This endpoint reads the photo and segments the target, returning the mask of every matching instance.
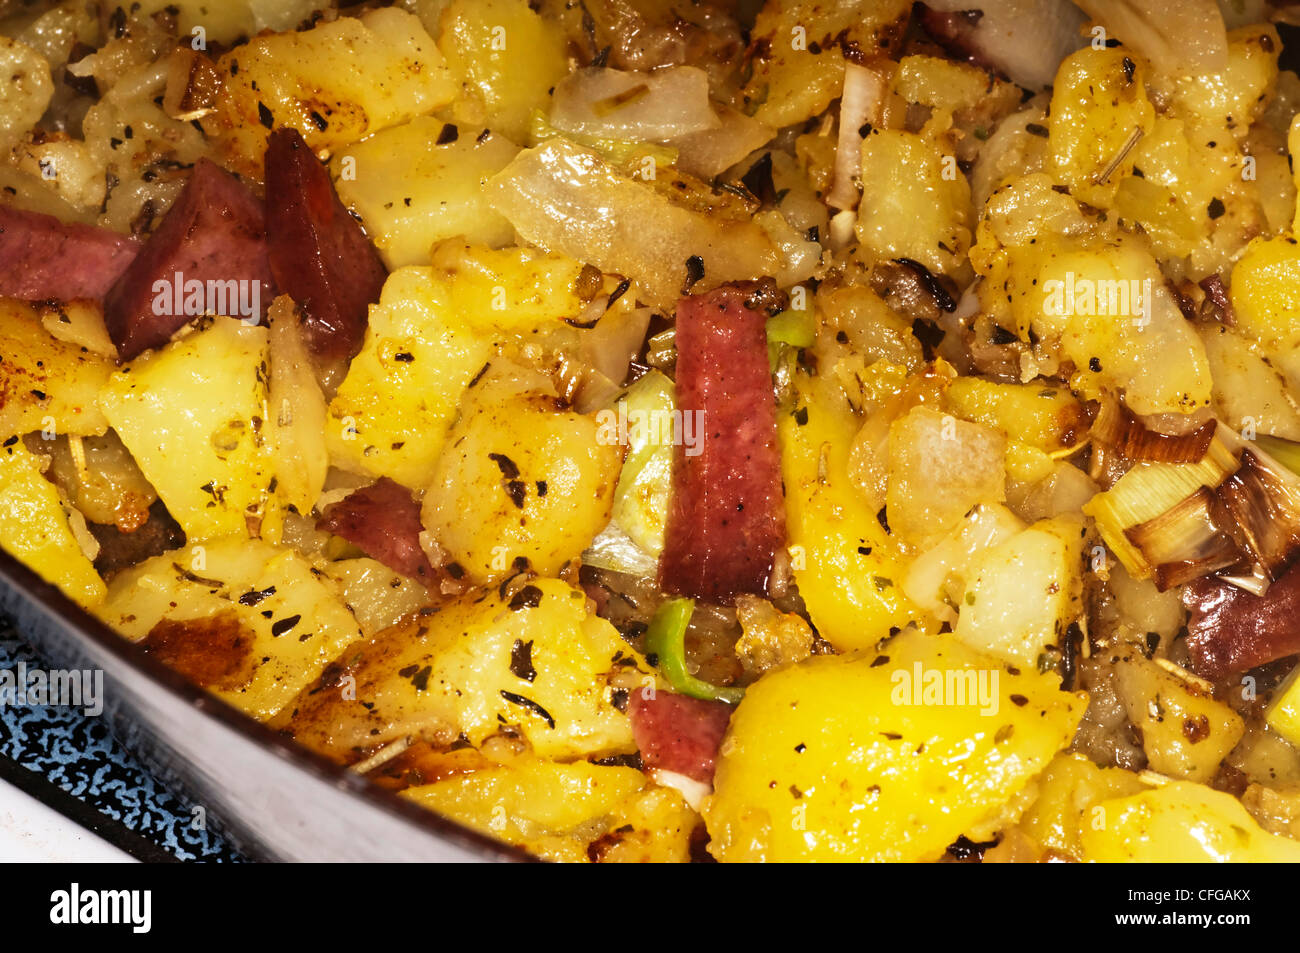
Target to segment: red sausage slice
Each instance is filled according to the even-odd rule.
[[[1300,652],[1300,563],[1271,585],[1262,597],[1211,577],[1198,578],[1183,589],[1182,600],[1189,612],[1187,644],[1191,657],[1192,671],[1213,681]]]
[[[765,315],[754,307],[754,285],[724,286],[702,295],[683,298],[677,307],[677,403],[683,414],[683,437],[676,451],[673,501],[667,524],[665,549],[660,562],[661,582],[666,591],[718,603],[730,602],[738,593],[765,593],[776,551],[784,542],[784,508],[775,412],[765,330]],[[694,447],[687,445],[692,423],[699,439]]]
[[[0,205],[0,296],[32,300],[102,299],[140,251],[140,244],[133,239],[102,228],[81,224],[67,224],[52,216]]]
[[[328,173],[295,128],[279,128],[271,134],[265,159],[266,167],[267,222],[270,245],[270,265],[278,287],[296,301],[304,313],[303,326],[309,348],[319,357],[332,360],[349,359],[360,349],[368,319],[368,305],[378,300],[387,272],[379,254],[359,224],[339,201]]]
[[[261,320],[275,294],[266,252],[264,213],[261,204],[242,182],[205,158],[195,164],[189,180],[161,224],[105,298],[105,324],[122,360],[129,360],[145,350],[166,344],[174,332],[198,314],[211,313]]]
[[[419,543],[419,536],[423,528],[420,518],[420,508],[407,489],[388,478],[381,478],[376,484],[358,489],[342,500],[327,507],[317,523],[318,528],[348,540],[367,554],[395,571],[427,583],[434,581],[434,570]]]
[[[632,692],[628,709],[636,742],[640,750],[643,764],[647,768],[658,768],[678,773],[706,783],[712,782],[718,754],[730,720],[732,707],[722,702],[702,700],[664,692],[656,692],[652,698],[646,698],[643,689]]]

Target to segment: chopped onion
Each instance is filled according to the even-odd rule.
[[[1175,4],[1164,0],[1075,0],[1078,6],[1125,44],[1150,60],[1156,69],[1167,72],[1179,70],[1198,74],[1223,71],[1227,66],[1228,45],[1224,21],[1217,0],[1179,0]]]
[[[720,122],[720,127],[674,137],[666,143],[678,151],[677,167],[683,171],[706,180],[711,180],[769,142],[777,131],[772,127],[729,106],[715,105]]]
[[[276,297],[268,312],[269,328],[270,379],[268,398],[269,431],[277,468],[277,497],[303,515],[310,513],[321,497],[330,470],[324,435],[326,431],[326,400],[317,381],[293,301],[287,296]]]
[[[619,173],[597,154],[559,137],[523,152],[485,185],[485,192],[496,210],[505,216],[528,242],[587,262],[608,273],[623,274],[639,284],[648,303],[669,308],[687,290],[705,290],[730,281],[760,278],[776,274],[781,262],[771,242],[761,228],[751,222],[720,219],[681,207],[650,185]]]
[[[840,107],[839,127],[833,185],[827,200],[829,205],[836,209],[849,210],[856,208],[860,197],[858,183],[861,173],[861,157],[862,127],[879,123],[882,108],[888,89],[884,78],[873,69],[852,63],[846,63]]]
[[[628,366],[640,351],[652,313],[648,307],[631,310],[609,310],[590,330],[583,332],[582,342],[579,346],[579,356],[594,369],[615,382],[621,382],[626,375]]]
[[[572,135],[665,142],[672,138],[721,128],[722,122],[710,103],[707,72],[696,67],[679,66],[647,72],[618,70],[606,68],[588,68],[569,74],[556,86],[550,117],[551,126]]]
[[[927,30],[952,51],[983,65],[998,69],[1019,85],[1037,91],[1050,85],[1062,60],[1082,44],[1080,29],[1085,19],[1076,7],[1067,0],[1001,0],[994,2],[977,3],[972,0],[927,0],[928,14],[921,20]]]
[[[701,811],[704,799],[712,793],[712,785],[694,779],[679,773],[660,768],[652,768],[646,772],[652,781],[660,786],[674,789],[678,791],[689,806],[696,811]]]
[[[585,565],[638,577],[652,576],[657,572],[658,560],[640,548],[621,529],[611,522],[601,533],[594,538],[590,546],[582,556],[582,561]]]
[[[179,46],[168,57],[168,70],[163,101],[163,109],[171,118],[183,121],[191,121],[200,119],[214,111],[222,83],[220,75],[212,61],[204,55],[185,46]]]

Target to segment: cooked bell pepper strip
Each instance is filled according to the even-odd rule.
[[[665,601],[657,611],[649,626],[645,644],[647,653],[656,656],[659,671],[677,693],[704,700],[716,700],[737,705],[743,696],[745,690],[735,687],[719,687],[690,675],[686,664],[684,640],[685,633],[694,610],[694,599],[677,598]]]

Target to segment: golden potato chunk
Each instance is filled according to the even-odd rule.
[[[1085,707],[1085,695],[1060,691],[1056,677],[1006,668],[995,659],[970,650],[948,636],[928,636],[911,629],[885,644],[880,654],[821,657],[772,672],[750,687],[734,714],[716,771],[715,793],[704,809],[713,854],[723,861],[922,861],[938,859],[960,835],[990,835],[990,822],[1071,739]]]
[[[493,737],[526,741],[540,757],[571,758],[635,751],[629,717],[617,706],[618,692],[653,682],[649,667],[608,622],[588,613],[585,594],[558,580],[538,579],[504,597],[495,590],[469,593],[433,613],[410,618],[345,653],[322,682],[305,690],[275,723],[306,745],[348,762],[393,741],[412,738],[444,748],[462,738],[476,747]]]
[[[372,133],[429,112],[451,101],[456,87],[435,44],[417,17],[396,8],[383,8],[356,17],[346,16],[305,31],[263,35],[222,55],[217,65],[223,83],[210,128],[221,140],[227,163],[239,173],[261,181],[267,136],[271,127],[290,126],[300,131],[312,149],[323,155]]]
[[[689,858],[689,840],[698,818],[676,791],[651,784],[641,772],[625,767],[601,766],[583,762],[565,764],[529,759],[517,765],[500,767],[405,790],[403,794],[423,806],[549,860],[564,862],[686,862]]]
[[[271,718],[350,644],[362,637],[356,620],[331,587],[319,577],[317,567],[298,552],[256,540],[229,538],[170,552],[147,561],[116,576],[99,615],[118,632],[193,681],[261,721]]]
[[[85,348],[55,338],[43,327],[35,309],[25,303],[9,299],[0,299],[0,339],[4,340],[3,352],[0,356],[0,439],[44,430],[52,440],[58,434],[87,435],[104,434],[108,424],[96,401],[112,370],[111,362]]]
[[[422,516],[425,527],[451,559],[477,581],[490,584],[525,565],[540,573],[551,576],[580,555],[609,521],[622,462],[622,449],[615,440],[605,440],[594,416],[557,409],[555,397],[532,392],[497,399],[490,389],[480,398],[473,390],[459,422],[452,428],[425,495]]]
[[[44,478],[38,458],[30,452],[19,438],[11,437],[0,450],[0,545],[47,581],[57,586],[70,598],[85,606],[93,605],[104,599],[105,585],[80,546],[69,521],[70,507],[64,504],[55,485]]]

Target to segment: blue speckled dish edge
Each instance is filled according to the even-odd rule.
[[[67,668],[104,670],[106,703],[103,716],[114,736],[164,784],[208,811],[214,827],[247,857],[264,860],[293,861],[507,862],[532,860],[529,855],[426,810],[285,739],[141,653],[7,553],[0,551],[0,609],[10,615],[25,639],[54,664]]]

